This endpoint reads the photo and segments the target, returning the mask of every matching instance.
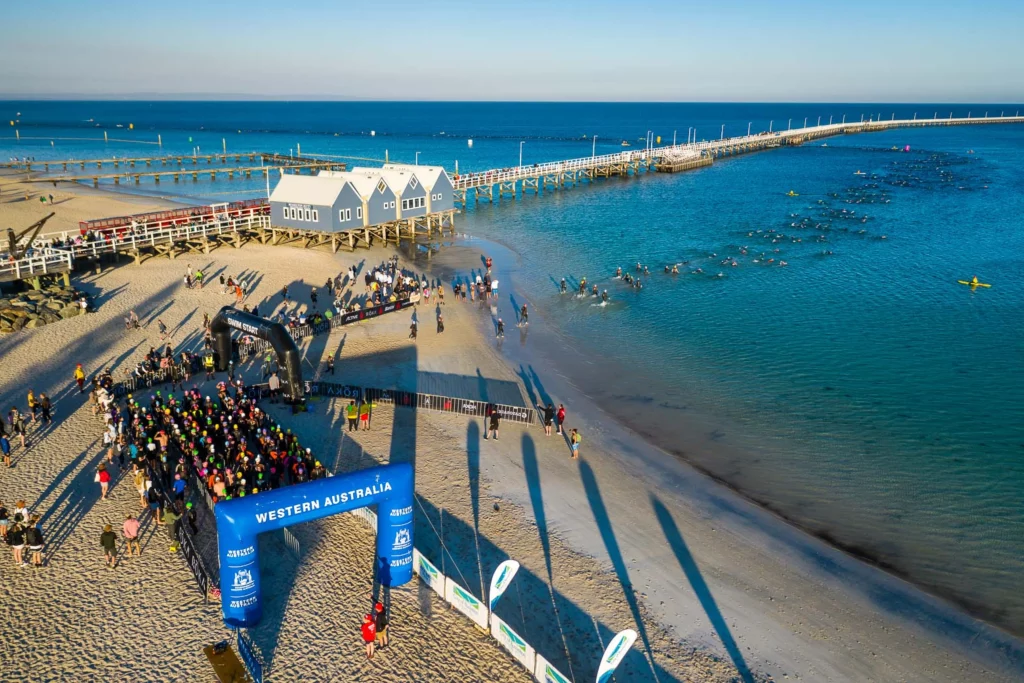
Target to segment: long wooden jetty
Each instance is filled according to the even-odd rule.
[[[274,165],[282,165],[292,163],[322,163],[323,159],[273,153],[252,151],[248,152],[138,157],[114,157],[97,159],[35,160],[22,160],[0,163],[0,167],[30,171],[41,168],[46,173],[50,172],[50,167],[59,168],[66,173],[70,167],[78,166],[82,169],[94,166],[100,170],[105,166],[132,168],[139,166],[151,167],[155,165],[176,167],[197,166],[205,162],[208,166],[215,163],[226,164],[232,162],[236,163],[261,161]]]
[[[1024,116],[1007,116],[976,118],[950,118],[873,120],[819,125],[782,131],[768,131],[750,135],[707,141],[634,150],[617,153],[456,175],[453,179],[456,202],[466,207],[468,191],[472,190],[476,202],[506,197],[516,199],[517,194],[573,186],[580,182],[615,176],[637,175],[642,171],[676,172],[711,165],[714,159],[724,156],[732,156],[785,146],[802,144],[807,141],[840,135],[882,131],[900,128],[992,124],[1024,123]]]
[[[92,182],[93,186],[98,186],[101,180],[111,180],[117,186],[123,181],[139,184],[144,178],[152,178],[155,183],[159,184],[162,178],[169,178],[176,182],[190,178],[195,182],[208,176],[214,182],[218,176],[225,177],[230,180],[235,178],[244,179],[252,178],[254,174],[258,177],[268,177],[271,170],[282,169],[297,173],[304,171],[314,174],[322,170],[344,171],[347,166],[343,163],[320,161],[301,163],[283,163],[277,166],[269,165],[245,167],[211,168],[202,170],[194,169],[150,170],[146,171],[131,170],[115,173],[97,173],[82,175],[53,174],[26,178],[31,182],[55,183],[60,182]]]

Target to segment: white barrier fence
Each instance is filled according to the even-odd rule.
[[[449,577],[445,575],[414,547],[413,552],[413,570],[421,580],[454,608],[469,618],[476,626],[489,633],[512,657],[526,668],[539,683],[570,683],[570,679],[564,675],[541,655],[537,653],[535,648],[495,614],[490,612],[486,604]],[[349,513],[361,518],[376,533],[376,513],[368,508],[360,508]]]

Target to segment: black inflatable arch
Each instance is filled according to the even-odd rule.
[[[300,352],[293,338],[282,324],[273,322],[236,309],[231,306],[224,306],[211,321],[211,331],[215,351],[217,355],[217,369],[225,372],[232,357],[231,329],[235,329],[247,334],[253,335],[270,343],[276,352],[283,391],[294,401],[302,400],[304,389],[301,368]]]

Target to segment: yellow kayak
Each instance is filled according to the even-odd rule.
[[[991,284],[982,283],[978,282],[978,283],[968,281],[958,280],[957,282],[960,284],[969,286],[974,287],[979,287],[990,288]]]

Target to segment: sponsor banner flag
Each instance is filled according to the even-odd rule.
[[[460,586],[450,577],[445,577],[445,599],[455,608],[467,616],[482,629],[486,630],[488,626],[488,612],[486,606],[468,591]]]
[[[637,633],[630,629],[626,629],[615,636],[605,650],[600,663],[596,679],[597,683],[606,683],[629,651],[637,637]]]
[[[536,654],[534,649],[502,620],[495,615],[491,613],[491,634],[506,650],[530,672],[534,672]]]
[[[514,560],[507,560],[498,565],[494,572],[490,583],[489,602],[489,610],[493,611],[498,600],[508,587],[519,569],[521,564]]]
[[[534,672],[534,676],[538,683],[571,683],[570,679],[564,675],[541,655],[542,654],[536,653],[536,663]]]
[[[443,598],[445,597],[445,576],[428,560],[415,548],[413,550],[413,569],[419,576],[421,580],[436,592]]]

